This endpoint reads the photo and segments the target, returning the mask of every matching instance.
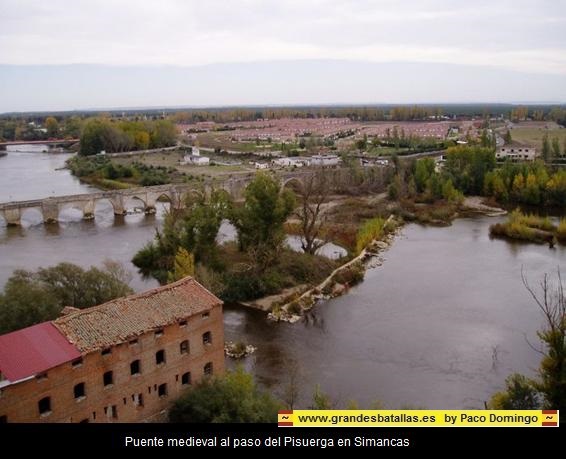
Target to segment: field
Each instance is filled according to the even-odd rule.
[[[559,139],[561,147],[563,147],[566,136],[566,129],[557,127],[548,129],[541,127],[522,127],[520,124],[518,127],[514,127],[511,131],[512,140],[535,147],[540,150],[542,147],[542,140],[545,134],[548,134],[550,141],[555,137]]]

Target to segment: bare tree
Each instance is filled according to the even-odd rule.
[[[523,283],[542,313],[545,320],[545,325],[542,330],[538,332],[538,336],[544,344],[543,357],[540,370],[541,381],[538,385],[539,390],[544,394],[548,407],[555,409],[566,409],[566,298],[564,294],[564,288],[561,277],[560,268],[557,271],[558,285],[553,284],[546,272],[540,284],[540,292],[536,292],[529,284],[523,272],[521,274]]]
[[[296,403],[299,398],[300,394],[301,384],[301,377],[299,367],[296,361],[290,361],[286,366],[287,379],[282,396],[284,402],[289,409],[294,409]]]
[[[299,205],[295,213],[300,222],[301,238],[301,246],[305,253],[314,254],[326,242],[321,239],[321,231],[326,219],[322,218],[323,204],[327,202],[330,191],[329,181],[326,172],[322,170],[318,172],[293,183],[293,188],[298,198]]]

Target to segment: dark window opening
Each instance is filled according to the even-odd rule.
[[[158,396],[162,397],[167,396],[167,384],[165,383],[158,385]]]
[[[181,380],[182,385],[190,385],[191,383],[191,373],[189,372],[187,372],[182,375]]]
[[[181,327],[185,327],[187,324],[187,320],[182,320],[179,322],[179,326]]]
[[[155,337],[157,338],[163,336],[164,332],[163,329],[159,329],[155,331]]]
[[[109,372],[105,372],[103,376],[103,382],[104,386],[109,386],[113,384],[113,372],[111,371],[107,371]]]
[[[212,335],[210,331],[206,331],[202,336],[203,342],[204,345],[208,345],[212,344]]]
[[[77,384],[74,387],[74,395],[75,399],[78,399],[86,396],[85,387],[85,382]]]
[[[204,375],[212,375],[213,373],[213,363],[211,362],[209,362],[204,365]]]
[[[164,350],[160,350],[156,352],[156,363],[157,365],[165,363],[166,359],[165,358],[165,352]]]
[[[36,379],[39,381],[44,380],[48,378],[48,374],[45,372],[36,375]]]
[[[115,419],[117,419],[118,418],[117,407],[116,405],[111,405],[113,406],[105,407],[104,410],[105,414],[109,417]],[[110,411],[109,409],[110,407]]]
[[[143,395],[144,394],[140,393],[136,395],[138,396],[134,396],[134,405],[139,407],[143,407],[144,406],[143,399]]]
[[[72,361],[72,367],[78,367],[82,366],[83,362],[83,359],[81,358],[79,358]]]
[[[202,313],[201,317],[202,319],[206,319],[209,318],[210,314],[209,312],[204,312],[206,313]]]
[[[101,355],[105,356],[106,355],[110,355],[112,351],[111,348],[106,348],[101,351]]]
[[[132,362],[131,361],[130,367],[131,375],[137,375],[141,373],[140,367],[141,368],[140,364],[140,360],[136,360]]]
[[[96,420],[96,411],[93,411],[92,414],[93,420]]]
[[[127,404],[127,400],[124,396],[123,400],[123,404],[126,405]]]
[[[86,419],[82,419],[81,421],[78,422],[81,423],[89,423],[89,419],[88,418],[84,418]]]
[[[151,393],[151,388],[152,387],[148,386],[148,393]]]
[[[138,339],[134,339],[129,341],[129,345],[134,345],[138,344]]]
[[[50,397],[43,397],[38,403],[39,413],[42,414],[46,414],[50,412],[51,412],[51,402]]]
[[[185,354],[189,353],[189,341],[187,340],[185,340],[180,343],[180,352],[181,354]]]

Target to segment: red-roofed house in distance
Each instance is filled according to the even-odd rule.
[[[51,322],[46,322],[0,336],[0,422],[124,422],[157,421],[164,419],[171,403],[188,387],[208,375],[224,373],[224,346],[222,302],[191,277],[146,292],[114,300],[98,306],[81,310],[66,307],[67,314]]]

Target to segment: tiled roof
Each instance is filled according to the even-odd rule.
[[[175,323],[181,319],[209,310],[222,302],[190,276],[177,282],[153,289],[143,293],[113,300],[104,304],[69,314],[53,321],[54,325],[73,343],[84,353],[111,346],[126,341],[147,331]]]
[[[44,372],[49,369],[75,359],[81,356],[79,350],[49,322],[45,322],[0,336],[0,371],[8,381],[15,382]]]

